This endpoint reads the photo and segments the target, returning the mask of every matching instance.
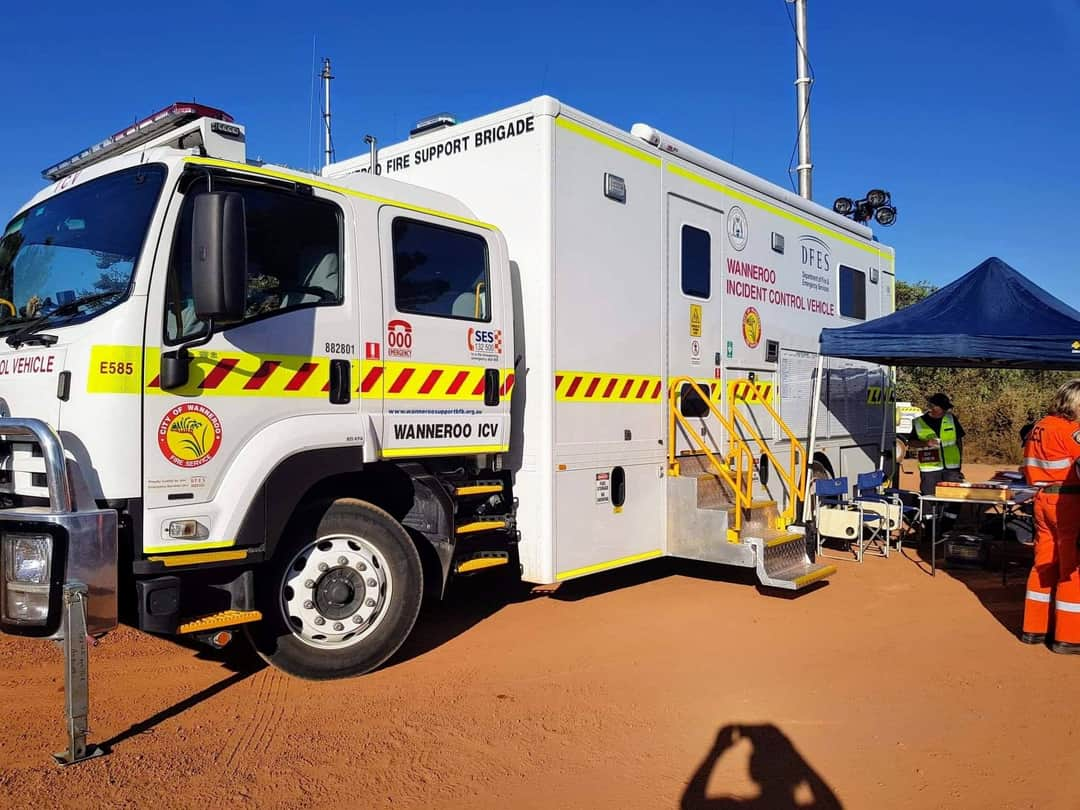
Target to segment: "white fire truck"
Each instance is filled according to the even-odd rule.
[[[796,515],[810,470],[849,475],[876,468],[887,438],[886,369],[831,360],[817,420],[818,454],[806,459],[818,331],[893,311],[893,254],[868,229],[642,124],[624,132],[546,96],[466,123],[428,128],[405,142],[309,173],[246,160],[244,128],[220,110],[180,102],[45,171],[51,183],[12,218],[0,244],[0,630],[60,638],[65,605],[84,604],[89,634],[107,632],[123,617],[151,634],[192,634],[220,645],[241,625],[265,659],[295,676],[329,678],[366,672],[386,660],[410,634],[424,594],[440,595],[454,577],[507,565],[533,583],[555,583],[665,555],[754,567],[764,585],[798,590],[833,573],[809,559]]]

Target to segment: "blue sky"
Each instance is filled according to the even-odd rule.
[[[163,6],[118,2],[98,6],[59,0],[52,3],[12,4],[4,10],[0,70],[7,80],[7,109],[0,130],[0,217],[6,218],[42,185],[39,170],[171,101],[193,98],[226,109],[248,127],[249,155],[302,168],[317,160],[319,125],[311,110],[313,50],[334,60],[334,129],[339,158],[363,152],[365,132],[395,143],[419,117],[446,110],[464,119],[546,93],[626,129],[641,120],[784,186],[795,136],[793,36],[783,0],[740,0],[671,6],[637,3],[593,7],[557,0],[537,5],[486,2],[385,4],[268,2],[178,6],[174,17]],[[809,1],[810,55],[816,75],[812,114],[815,199],[825,204],[879,185],[890,190],[901,215],[897,225],[878,234],[896,249],[900,278],[946,284],[991,254],[999,256],[1067,302],[1080,309],[1073,195],[1080,189],[1076,164],[1080,135],[1080,0],[855,3]]]

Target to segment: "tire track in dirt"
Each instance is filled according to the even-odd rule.
[[[290,716],[295,713],[295,707],[289,695],[291,678],[268,667],[256,674],[253,699],[240,696],[240,708],[250,707],[251,713],[242,728],[237,731],[215,759],[221,766],[222,777],[228,779],[237,775],[244,769],[252,754],[258,754],[263,762],[287,714]]]

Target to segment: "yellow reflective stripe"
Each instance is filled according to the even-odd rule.
[[[663,394],[662,378],[654,375],[613,374],[591,371],[564,371],[560,370],[555,372],[555,385],[556,401],[571,402],[610,402],[646,404],[656,404]]]
[[[574,569],[556,574],[556,579],[561,580],[596,572],[616,567],[622,565],[654,558],[662,556],[663,552],[658,549],[643,553],[629,556],[606,562]]]
[[[147,558],[153,562],[160,562],[167,567],[185,566],[245,559],[248,553],[246,549],[229,551],[187,554],[162,557],[154,556]]]
[[[184,388],[163,392],[159,384],[160,349],[153,347],[147,350],[145,393],[152,395],[306,398],[328,397],[330,358],[299,355],[248,354],[239,352],[193,351],[189,379]],[[354,393],[364,396],[384,397],[389,400],[431,400],[480,401],[483,395],[484,368],[476,366],[352,359],[351,364]],[[87,388],[90,393],[139,394],[142,376],[141,348],[137,346],[93,346]],[[501,369],[502,396],[512,396],[513,384],[507,385],[514,372],[510,369]]]
[[[190,157],[185,159],[186,163],[218,167],[243,173],[252,174],[295,182],[316,188],[392,206],[428,215],[439,217],[493,231],[495,226],[481,221],[390,199],[327,183],[309,176],[212,158]]]
[[[710,392],[710,400],[717,402],[722,401],[723,395],[723,387],[720,379],[715,378],[690,378],[705,392]],[[685,379],[681,376],[668,377],[668,390],[670,390],[677,379]]]
[[[450,455],[492,454],[505,453],[509,450],[509,445],[485,445],[487,446],[424,447],[396,448],[382,449],[381,456],[389,458]]]
[[[749,405],[773,402],[775,385],[769,381],[758,381],[752,382],[747,379],[729,380],[727,387],[728,395],[731,400],[741,402]]]
[[[879,249],[874,243],[864,242],[801,216],[797,215],[777,206],[707,178],[675,164],[668,163],[667,169],[672,173],[755,207],[774,214],[799,225],[840,240],[861,250],[871,253],[876,257],[882,257]]]
[[[616,150],[656,167],[660,166],[662,162],[660,158],[626,144],[618,140],[602,134],[595,130],[565,117],[560,116],[555,119],[555,124],[562,128]]]
[[[222,548],[227,548],[235,546],[235,539],[214,541],[148,547],[144,545],[144,553],[166,553],[199,550],[206,550]]]

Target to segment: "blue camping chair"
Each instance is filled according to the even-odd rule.
[[[876,512],[883,516],[886,545],[892,532],[896,531],[898,548],[902,546],[902,539],[905,523],[914,530],[921,530],[922,514],[919,494],[894,488],[884,488],[885,473],[881,469],[870,473],[858,474],[852,498],[863,503],[864,510]]]
[[[847,559],[824,553],[824,545],[827,540],[835,540],[845,544],[848,549],[854,551],[856,560],[861,563],[868,543],[879,541],[886,519],[876,511],[866,509],[864,503],[848,496],[848,478],[841,477],[832,479],[816,479],[812,493],[815,526],[817,533],[817,556],[838,559]],[[884,555],[887,556],[887,533]]]

